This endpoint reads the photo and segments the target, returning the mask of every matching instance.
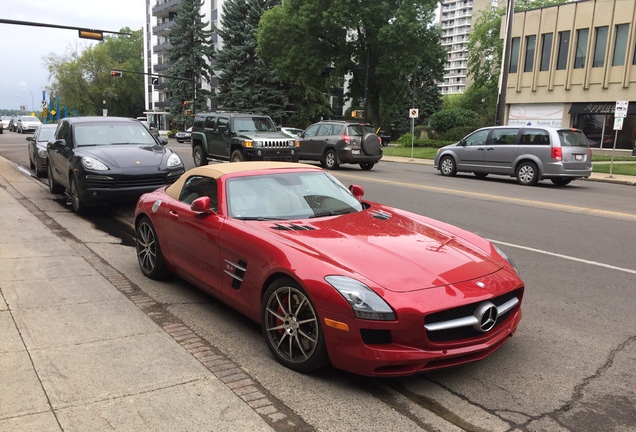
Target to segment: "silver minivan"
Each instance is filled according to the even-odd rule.
[[[518,182],[523,185],[535,185],[539,180],[550,179],[556,186],[564,186],[578,178],[587,178],[592,174],[591,149],[583,132],[579,129],[532,126],[525,127],[503,126],[495,126],[476,130],[455,144],[449,145],[439,149],[434,160],[434,166],[445,176],[453,176],[458,172],[472,172],[479,178],[483,178],[490,174],[506,175],[516,177]]]

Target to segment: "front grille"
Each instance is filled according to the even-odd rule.
[[[259,140],[258,142],[260,145],[256,147],[265,148],[292,148],[292,142],[294,141],[286,140],[275,140],[271,139],[273,140]]]
[[[427,337],[432,342],[446,342],[473,338],[485,335],[471,326],[467,326],[450,329],[431,331],[427,330]],[[480,301],[459,307],[437,312],[426,316],[424,320],[424,324],[431,324],[440,322],[444,322],[471,316],[475,313],[475,309],[484,301]],[[516,298],[520,298],[517,291],[513,291],[492,299],[488,300],[496,306],[500,306],[512,299]],[[507,321],[511,313],[515,311],[519,306],[516,307],[498,316],[496,324],[490,331],[494,330]]]
[[[153,175],[155,176],[143,176],[127,177],[116,179],[106,180],[108,179],[86,179],[88,188],[123,188],[159,187],[175,182],[178,176]]]
[[[368,345],[376,345],[391,344],[392,340],[391,331],[387,330],[361,329],[360,331],[363,342]]]

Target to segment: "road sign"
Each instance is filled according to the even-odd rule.
[[[55,116],[57,112],[56,111],[54,108],[53,110],[50,111],[52,112],[50,112],[52,116]]]
[[[419,116],[419,110],[415,108],[411,108],[409,111],[409,118],[418,118]]]
[[[616,101],[616,105],[615,112],[614,114],[615,118],[625,118],[627,115],[629,101]]]
[[[159,83],[159,78],[157,77],[152,77],[152,85],[158,85]]]
[[[41,105],[42,108],[45,108],[47,104],[46,101],[47,100],[42,100]]]
[[[613,130],[618,131],[618,130],[622,130],[623,126],[624,118],[622,117],[615,117],[614,120],[614,125]]]

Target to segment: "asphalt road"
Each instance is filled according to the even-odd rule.
[[[415,431],[570,431],[583,432],[636,430],[636,251],[636,187],[579,180],[561,189],[545,181],[534,187],[521,187],[511,178],[495,177],[479,180],[471,175],[443,178],[429,166],[382,162],[369,172],[347,165],[333,173],[344,183],[364,186],[366,199],[386,203],[466,228],[496,242],[517,263],[526,284],[522,321],[516,335],[494,355],[480,362],[450,370],[401,379],[368,379],[331,369],[312,375],[300,375],[277,365],[267,350],[258,326],[187,284],[176,279],[162,283],[145,279],[138,270],[133,248],[125,244],[101,243],[90,246],[134,283],[235,362],[279,400],[317,430],[332,431],[370,430]],[[0,155],[28,168],[25,136],[6,132],[0,136]],[[169,146],[177,151],[190,167],[192,163],[188,144],[178,144],[171,140]],[[110,220],[110,214],[87,217],[88,222]],[[131,214],[131,208],[123,206],[114,210],[120,215]]]

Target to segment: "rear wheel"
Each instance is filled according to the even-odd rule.
[[[230,158],[230,162],[241,162],[244,160],[242,151],[238,149],[233,151]]]
[[[324,158],[323,156],[322,164],[325,168],[330,170],[335,169],[337,169],[339,165],[335,151],[332,149],[328,149],[325,153]]]
[[[454,159],[450,156],[444,156],[440,161],[439,166],[439,170],[442,175],[447,176],[455,176],[457,172],[457,168]]]
[[[64,190],[64,188],[54,180],[51,166],[49,163],[47,171],[48,175],[48,183],[49,191],[54,194],[61,194]]]
[[[143,273],[146,277],[159,280],[165,278],[168,272],[166,267],[158,240],[156,231],[152,223],[149,218],[144,216],[138,222],[136,226],[136,249],[138,262]]]
[[[261,307],[261,314],[262,330],[268,347],[278,362],[289,368],[298,372],[310,372],[328,363],[328,357],[324,337],[316,310],[310,299],[300,286],[292,279],[286,277],[274,281],[267,290],[264,296]]]
[[[202,146],[198,145],[194,147],[193,152],[193,160],[195,167],[198,167],[203,165],[207,165],[207,156],[206,156]]]
[[[538,181],[538,170],[536,165],[532,162],[527,161],[520,164],[517,169],[516,175],[518,183],[522,185],[535,185]]]
[[[360,163],[360,166],[362,170],[371,170],[375,164],[371,162],[367,162],[365,163]]]
[[[487,177],[488,175],[488,173],[479,172],[475,172],[474,174],[477,178],[482,179]]]
[[[559,178],[552,178],[551,180],[554,185],[559,186],[565,186],[569,184],[572,180],[573,179]]]

